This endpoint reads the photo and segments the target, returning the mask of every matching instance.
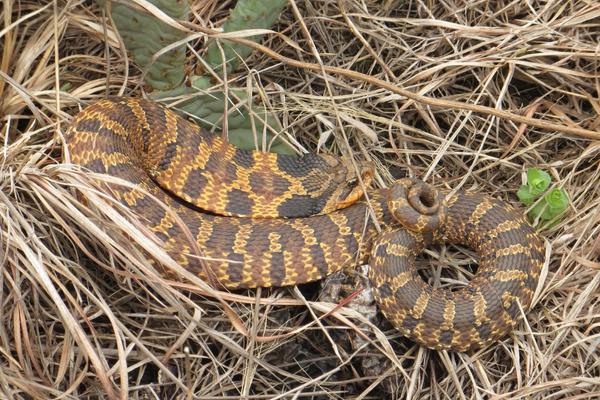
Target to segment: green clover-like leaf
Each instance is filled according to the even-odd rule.
[[[542,170],[534,168],[529,168],[527,171],[527,185],[531,194],[536,197],[540,195],[549,187],[551,180],[550,175],[546,172]]]

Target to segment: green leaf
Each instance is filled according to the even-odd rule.
[[[527,185],[531,194],[536,197],[540,195],[549,187],[551,180],[550,175],[546,172],[542,170],[534,168],[529,168],[527,171]]]
[[[546,204],[544,201],[540,201],[534,206],[528,214],[529,219],[532,221],[538,219],[543,219],[543,213],[545,212],[546,208]]]
[[[517,196],[522,203],[527,206],[533,204],[537,196],[536,196],[532,194],[528,185],[522,185],[519,189],[517,193]]]
[[[527,184],[520,187],[517,193],[517,196],[521,202],[527,206],[531,206],[532,204],[536,203],[528,214],[529,220],[540,220],[542,228],[553,227],[557,222],[556,217],[563,213],[568,206],[569,200],[567,195],[564,189],[555,188],[546,193],[542,199],[538,199],[547,189],[551,182],[551,178],[549,174],[542,170],[530,167],[527,171]]]
[[[552,220],[564,212],[568,206],[569,202],[568,197],[564,189],[556,188],[546,194],[542,200],[537,203],[529,213],[528,215],[531,220],[539,219],[543,222]]]
[[[565,189],[555,188],[548,193],[543,197],[548,206],[549,213],[552,215],[551,218],[560,214],[565,211],[568,206],[569,202],[568,196],[564,190]]]

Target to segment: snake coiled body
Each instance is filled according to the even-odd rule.
[[[431,187],[412,179],[398,181],[388,189],[368,191],[369,207],[365,201],[356,201],[363,193],[347,183],[354,180],[351,170],[335,159],[313,155],[298,157],[240,150],[156,103],[135,99],[100,100],[77,115],[65,136],[70,160],[89,170],[122,179],[128,185],[110,184],[111,193],[138,214],[141,221],[161,240],[166,251],[184,267],[210,281],[231,289],[291,285],[317,280],[342,269],[370,261],[369,277],[382,312],[404,334],[431,348],[463,351],[490,343],[508,332],[520,316],[519,305],[527,311],[531,303],[543,262],[543,242],[519,213],[503,202],[476,193],[441,194]],[[414,268],[414,257],[428,244],[436,240],[447,240],[469,246],[479,254],[479,271],[467,286],[455,292],[432,288],[424,282]],[[372,220],[377,220],[383,232],[377,230]]]

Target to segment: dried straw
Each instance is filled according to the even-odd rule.
[[[532,310],[514,333],[496,345],[470,354],[428,351],[399,336],[377,313],[367,291],[355,292],[364,282],[362,268],[304,287],[229,293],[217,291],[178,267],[147,234],[140,222],[91,182],[91,176],[64,162],[62,135],[71,117],[86,103],[110,93],[144,97],[142,75],[127,59],[117,34],[94,2],[2,1],[0,36],[0,137],[2,141],[0,167],[0,399],[95,398],[147,399],[386,398],[437,399],[588,399],[600,397],[600,303],[600,133],[600,5],[589,1],[493,1],[291,1],[279,24],[226,85],[246,87],[283,120],[285,137],[299,148],[370,161],[377,167],[377,185],[388,185],[394,177],[411,174],[448,188],[473,188],[516,203],[515,194],[528,167],[544,168],[570,196],[570,208],[557,225],[544,231],[549,259]],[[190,68],[201,64],[197,57],[226,18],[234,1],[193,1],[191,22],[170,21],[189,31]],[[429,250],[422,260],[423,274],[439,284],[457,286],[473,275],[469,250],[443,246]],[[182,279],[164,279],[147,253]],[[145,0],[135,0],[141,8],[150,8]]]

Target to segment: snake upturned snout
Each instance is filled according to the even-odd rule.
[[[395,182],[389,190],[388,199],[388,207],[394,218],[404,227],[412,231],[421,232],[431,232],[437,230],[441,223],[440,219],[443,218],[443,209],[442,205],[444,196],[433,186],[415,178],[405,178]]]

